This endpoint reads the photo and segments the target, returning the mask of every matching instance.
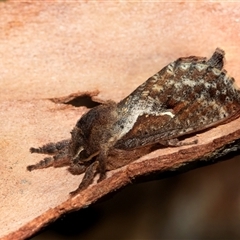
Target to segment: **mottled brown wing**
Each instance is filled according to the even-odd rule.
[[[217,125],[230,119],[239,116],[240,112],[240,92],[234,85],[234,79],[227,75],[226,71],[222,70],[224,53],[221,49],[217,49],[212,56],[207,62],[205,58],[195,57],[180,58],[174,62],[168,65],[140,86],[131,94],[117,105],[123,110],[124,114],[123,119],[128,119],[128,124],[125,123],[122,135],[115,145],[116,148],[123,149],[131,149],[154,143],[176,138],[183,135],[196,132]]]

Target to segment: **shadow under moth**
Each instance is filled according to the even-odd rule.
[[[71,132],[71,138],[55,143],[49,143],[38,148],[31,148],[29,152],[52,155],[52,157],[47,157],[38,163],[27,167],[29,171],[42,168],[67,166],[71,174],[85,174],[82,181],[77,189],[70,194],[74,195],[86,188],[93,182],[95,175],[99,173],[98,183],[106,177],[106,172],[123,166],[150,152],[156,145],[169,146],[178,146],[197,143],[197,141],[188,142],[178,140],[179,137],[204,130],[217,125],[231,121],[240,115],[240,92],[234,84],[234,80],[223,68],[224,51],[217,48],[210,59],[193,56],[180,58],[169,64],[142,84],[128,96],[118,103],[111,101],[93,108],[80,118]]]

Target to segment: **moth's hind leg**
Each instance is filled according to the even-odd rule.
[[[192,141],[181,141],[176,138],[173,139],[165,140],[158,142],[162,145],[167,146],[180,147],[178,146],[190,145],[197,144],[198,142],[198,140],[196,139]]]
[[[37,148],[30,148],[30,152],[32,153],[47,154],[55,154],[62,150],[63,149],[67,147],[68,147],[70,140],[71,139],[66,139],[68,140],[63,140],[56,143],[50,143],[46,144],[41,147]]]

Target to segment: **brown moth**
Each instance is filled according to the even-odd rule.
[[[234,79],[227,75],[226,71],[222,70],[223,66],[224,51],[217,48],[209,60],[203,57],[192,56],[178,59],[165,67],[141,85],[127,97],[118,103],[111,101],[93,108],[79,119],[71,133],[71,139],[53,143],[49,143],[39,148],[31,148],[29,152],[53,155],[44,159],[38,163],[27,167],[28,171],[49,167],[69,166],[68,170],[73,174],[81,174],[85,172],[84,178],[77,189],[70,194],[75,194],[88,187],[92,182],[96,174],[100,173],[99,182],[106,177],[106,171],[115,169],[125,165],[139,157],[152,151],[156,144],[166,146],[179,146],[185,144],[193,144],[198,141],[186,142],[179,141],[178,137],[193,133],[233,120],[240,115],[240,92],[234,85]]]

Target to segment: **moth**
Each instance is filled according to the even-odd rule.
[[[41,168],[67,166],[70,173],[77,175],[85,173],[84,177],[77,189],[69,194],[74,195],[88,187],[93,181],[95,175],[99,173],[98,182],[106,178],[106,172],[126,165],[139,157],[152,151],[156,145],[169,146],[179,146],[187,144],[196,144],[197,140],[189,142],[177,140],[180,137],[201,131],[235,119],[240,115],[240,92],[234,84],[234,80],[223,68],[224,51],[217,48],[210,59],[193,56],[179,58],[165,67],[141,85],[128,96],[118,103],[111,101],[93,108],[80,118],[71,132],[71,138],[55,143],[49,143],[38,148],[31,148],[29,152],[52,155],[33,165],[26,167],[30,171]]]

